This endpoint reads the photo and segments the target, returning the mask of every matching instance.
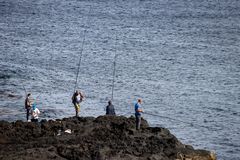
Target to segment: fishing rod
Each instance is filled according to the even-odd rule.
[[[27,95],[27,91],[24,85],[21,81],[20,79],[20,82],[19,82],[24,90],[25,94],[26,97]],[[21,74],[16,72],[16,73],[20,78],[21,76]],[[25,65],[25,67],[26,67],[26,66]]]
[[[213,131],[215,131],[217,130],[211,127],[201,125],[190,123],[192,122],[188,122],[173,118],[165,116],[163,116],[147,112],[143,112],[142,114],[153,116],[161,118],[169,119],[170,120],[179,122],[187,124],[194,127],[206,128]],[[123,114],[124,116],[130,114],[134,114],[134,113],[130,111],[130,112],[125,113]],[[123,111],[118,109],[117,109],[119,111]]]
[[[112,86],[112,90],[111,99],[113,102],[114,90],[115,77],[116,71],[116,64],[117,52],[116,54],[117,50],[117,46],[116,48],[117,44],[117,36],[116,34],[115,47],[115,52],[113,66],[113,71]]]
[[[37,100],[41,95],[43,93],[40,93],[35,99]]]
[[[25,96],[27,96],[27,91],[24,85],[22,83],[22,86],[25,92]]]
[[[142,112],[142,114],[148,115],[156,117],[168,119],[173,121],[180,122],[186,124],[187,124],[196,128],[196,127],[205,128],[210,129],[208,130],[216,131],[217,129],[210,127],[202,125],[196,124],[189,122],[188,122],[174,118],[168,117],[169,116],[164,116],[148,112]],[[130,113],[130,115],[134,114],[132,115],[136,114],[131,111],[127,112],[126,112],[122,110],[120,109],[114,109],[119,111],[121,112],[125,112],[123,115],[126,116],[124,115],[129,115]]]
[[[80,71],[81,64],[83,52],[83,48],[85,43],[86,36],[87,28],[89,22],[89,18],[87,17],[85,28],[83,35],[83,38],[80,52],[78,53],[80,54],[79,59],[77,73],[75,81],[74,91],[74,93],[76,89],[78,84],[79,71]],[[88,16],[91,12],[92,7],[90,6],[88,14]]]
[[[210,127],[197,124],[195,124],[188,122],[173,118],[165,116],[163,116],[151,113],[147,112],[143,112],[143,114],[145,114],[157,117],[162,118],[163,118],[175,121],[183,123],[190,125],[194,127],[195,125],[195,127],[198,126],[196,127],[206,128],[210,130],[217,130],[215,129]]]

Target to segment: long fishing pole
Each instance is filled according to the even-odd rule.
[[[21,81],[19,82],[24,90],[25,94],[26,97],[27,95],[27,91],[23,83]],[[20,77],[21,77],[21,74],[19,73],[15,73]],[[25,67],[26,67],[26,66],[25,65]]]
[[[189,122],[188,122],[174,118],[169,117],[156,114],[148,112],[143,112],[143,114],[157,117],[162,118],[168,119],[174,121],[179,122],[190,125],[190,126],[197,127],[206,128],[210,130],[216,131],[217,130],[211,127],[206,126],[193,123]],[[127,112],[126,114],[126,112],[123,114],[124,116],[130,114],[135,114],[131,111]],[[117,110],[122,111],[122,110],[117,109]]]
[[[81,64],[83,52],[83,48],[85,43],[86,36],[87,28],[89,22],[89,18],[87,16],[87,21],[85,26],[85,30],[84,30],[82,43],[80,52],[78,53],[80,54],[79,59],[77,73],[75,81],[74,91],[73,91],[74,93],[76,89],[78,84],[79,71],[80,71]],[[88,16],[90,13],[92,8],[90,5]]]
[[[116,48],[117,42],[117,36],[116,34],[115,47],[115,53],[114,57],[113,70],[112,86],[112,90],[111,99],[113,102],[114,90],[115,77],[116,71],[116,64],[117,52],[116,54],[117,50],[117,46]]]
[[[25,96],[27,96],[27,91],[24,85],[22,83],[22,86],[25,92]]]
[[[147,112],[143,112],[143,114],[145,114],[153,116],[167,119],[180,122],[183,123],[188,124],[192,126],[196,126],[194,127],[198,126],[196,127],[206,128],[212,130],[217,130],[210,127],[201,125],[195,124],[188,122],[173,118],[165,116],[163,116],[151,113]]]

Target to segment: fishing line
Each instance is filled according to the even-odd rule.
[[[210,130],[214,130],[215,132],[216,129],[210,127],[197,124],[195,124],[188,122],[173,118],[165,116],[163,116],[151,113],[147,112],[143,112],[143,114],[145,114],[157,117],[162,118],[163,118],[175,121],[183,123],[190,125],[194,127],[197,127],[206,128]]]
[[[193,123],[189,122],[188,122],[174,118],[168,117],[169,116],[164,116],[148,112],[143,112],[142,114],[148,115],[160,118],[168,119],[173,121],[180,122],[186,124],[187,124],[196,128],[198,127],[202,128],[206,128],[213,131],[216,131],[217,129],[210,127],[206,126]],[[123,116],[124,114],[124,116],[130,114],[130,115],[134,115],[136,113],[131,112],[133,111],[125,112],[125,114],[124,111],[119,109],[114,109],[116,110],[124,113]]]
[[[27,91],[24,85],[22,83],[22,86],[25,92],[25,96],[27,96]]]
[[[21,85],[24,90],[25,94],[25,98],[26,97],[28,93],[26,88],[23,83],[22,81],[21,83],[21,79],[20,81]],[[19,77],[20,79],[21,76],[21,74],[20,73],[16,73]],[[25,65],[25,67],[26,67],[26,66]]]
[[[75,82],[74,91],[73,91],[74,93],[76,89],[78,84],[79,71],[80,71],[81,64],[83,52],[83,48],[85,43],[86,36],[87,28],[89,22],[89,18],[87,17],[85,28],[83,35],[83,38],[80,52],[79,53],[80,57],[79,55],[79,59],[77,71]],[[90,6],[88,14],[88,16],[91,12],[92,7]]]
[[[204,128],[206,128],[213,131],[216,131],[217,129],[210,127],[196,124],[189,122],[184,121],[177,119],[165,116],[163,116],[147,112],[143,112],[142,114],[145,115],[143,114],[147,115],[154,116],[156,117],[168,119],[173,121],[180,122],[186,124],[187,124],[194,127],[198,129],[197,127]],[[132,114],[134,115],[136,113],[134,113],[130,111],[131,112],[127,112],[121,115],[125,115],[124,116],[129,114],[133,115]],[[121,110],[117,109],[115,110],[119,111],[124,112]]]
[[[113,71],[112,86],[112,90],[111,99],[113,102],[114,90],[115,77],[116,71],[116,64],[117,52],[116,54],[117,50],[117,36],[116,34],[115,47],[115,52],[113,66]]]

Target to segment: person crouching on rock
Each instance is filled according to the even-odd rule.
[[[135,105],[135,110],[136,124],[136,130],[139,130],[140,129],[141,119],[141,113],[143,112],[141,108],[142,100],[140,99],[138,99],[137,103]]]
[[[80,91],[77,90],[73,95],[72,98],[72,102],[74,105],[76,113],[76,117],[80,116],[79,115],[80,109],[80,104],[83,100],[84,96],[83,95]]]
[[[113,106],[111,99],[110,101],[109,99],[108,104],[106,107],[106,115],[117,115],[115,113],[114,104]]]
[[[30,121],[29,118],[31,108],[32,102],[30,98],[31,94],[32,93],[28,93],[26,98],[25,101],[26,117],[27,121]]]
[[[33,104],[31,112],[32,117],[31,122],[38,122],[38,120],[40,112],[38,108],[37,109],[36,104]]]

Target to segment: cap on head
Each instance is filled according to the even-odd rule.
[[[28,93],[27,95],[28,97],[31,96],[31,93]]]
[[[36,106],[35,102],[32,106],[33,110],[37,109],[36,108]]]
[[[79,91],[77,90],[76,89],[75,94],[79,94]]]

